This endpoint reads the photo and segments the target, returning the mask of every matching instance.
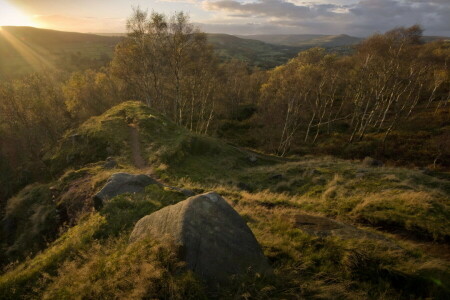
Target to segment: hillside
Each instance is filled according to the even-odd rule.
[[[28,27],[12,27],[6,26],[1,28],[0,33],[0,76],[11,77],[35,71],[39,71],[49,69],[72,71],[103,66],[111,59],[115,46],[123,38],[119,37],[108,37],[90,34],[66,32]]]
[[[65,32],[27,27],[4,27],[0,34],[0,76],[14,77],[16,75],[24,74],[34,70],[53,69],[72,71],[104,65],[111,59],[116,45],[122,39],[124,35],[102,35]],[[224,61],[233,58],[246,61],[251,65],[261,67],[265,69],[274,67],[284,63],[298,53],[303,48],[267,44],[261,41],[239,38],[231,35],[221,34],[208,34],[208,38],[218,54]]]
[[[215,298],[291,299],[298,297],[312,299],[415,299],[422,298],[445,299],[450,295],[450,262],[448,242],[450,235],[450,181],[442,176],[417,170],[376,166],[366,162],[311,156],[284,158],[267,155],[236,147],[218,139],[190,133],[139,102],[125,102],[69,131],[43,159],[55,175],[52,181],[35,183],[27,187],[9,200],[1,224],[1,265],[17,260],[0,274],[0,299],[56,299],[76,297],[93,299],[124,298],[206,299]],[[187,270],[172,245],[149,239],[129,244],[130,233],[138,220],[160,209],[184,200],[188,193],[201,194],[210,191],[218,192],[237,211],[256,237],[273,272],[263,276],[251,270],[232,279],[218,290],[211,290],[198,275]],[[150,184],[141,192],[120,194],[97,206],[94,197],[112,175],[123,173],[149,175],[156,184]]]

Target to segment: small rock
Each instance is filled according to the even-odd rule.
[[[184,195],[188,197],[195,196],[196,194],[196,193],[190,190],[186,189],[180,189],[180,192],[184,194]]]
[[[116,173],[111,176],[103,187],[94,197],[94,206],[97,208],[101,207],[104,203],[106,201],[118,195],[126,193],[138,193],[143,192],[145,187],[150,184],[158,184],[155,180],[150,177],[146,175],[140,174],[137,175],[125,173]]]
[[[279,180],[283,179],[283,175],[281,174],[277,174],[270,176],[269,179],[272,180]]]
[[[204,280],[210,287],[215,288],[227,282],[232,275],[239,274],[244,274],[250,269],[256,272],[270,272],[270,268],[258,242],[245,222],[237,212],[218,194],[211,192],[186,199],[174,205],[168,206],[143,218],[137,222],[130,236],[130,242],[135,242],[150,237],[161,240],[169,238],[179,248],[177,252],[180,259],[186,262],[187,268],[193,271]]]
[[[256,156],[252,155],[248,157],[249,161],[253,163],[257,161],[258,160]]]
[[[365,157],[363,161],[362,160],[363,165],[369,166],[372,167],[379,167],[383,166],[383,162],[379,160],[374,159],[370,157]]]
[[[103,166],[104,169],[111,169],[116,168],[118,164],[117,163],[116,161],[112,160],[107,160],[105,164]]]
[[[310,170],[306,170],[304,173],[304,176],[309,177],[313,177],[313,176],[322,174],[322,172],[316,169],[308,169]]]
[[[59,191],[58,187],[56,186],[52,186],[48,188],[50,189],[49,190],[53,192]]]

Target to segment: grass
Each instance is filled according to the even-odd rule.
[[[27,187],[14,197],[8,201],[2,221],[2,250],[3,254],[2,260],[6,261],[6,257],[17,259],[23,258],[32,253],[37,251],[46,245],[46,241],[55,237],[58,230],[58,218],[55,204],[51,200],[51,192],[48,184],[35,184]]]
[[[4,273],[0,278],[0,299],[16,299],[24,297],[25,295],[32,296],[40,291],[36,291],[42,283],[38,283],[39,280],[43,280],[46,273],[50,272],[54,272],[60,262],[70,259],[72,254],[86,247],[92,243],[94,236],[103,224],[105,224],[104,218],[98,214],[93,214],[80,221],[80,224],[70,229],[51,245],[48,249],[32,258],[25,261],[17,265],[9,266],[10,270]]]
[[[42,299],[71,299],[75,295],[82,299],[140,299],[144,298],[183,299],[205,299],[203,287],[191,272],[182,272],[183,264],[176,259],[176,255],[170,245],[160,245],[153,241],[146,240],[135,243],[129,246],[126,239],[122,238],[103,244],[96,243],[87,251],[81,252],[76,259],[65,262],[59,269],[57,276],[53,277],[51,283],[42,295]]]
[[[328,157],[309,157],[282,159],[240,149],[216,139],[192,134],[168,121],[137,102],[126,102],[85,123],[76,131],[67,135],[47,160],[58,170],[60,178],[50,184],[30,186],[12,200],[9,205],[25,215],[31,214],[33,205],[48,202],[50,185],[57,191],[54,205],[67,209],[77,216],[61,236],[40,253],[6,268],[0,278],[0,294],[5,299],[35,298],[54,299],[90,298],[182,299],[222,298],[227,299],[426,299],[446,299],[450,294],[450,268],[447,256],[423,251],[422,244],[437,248],[448,243],[449,229],[450,181],[445,178],[428,175],[418,170],[385,167],[375,168],[365,166],[359,161],[349,161]],[[123,194],[112,199],[97,213],[83,210],[83,206],[111,175],[119,170],[134,173],[150,172],[166,183],[198,192],[216,191],[226,198],[246,221],[260,243],[274,271],[272,275],[262,276],[251,272],[232,278],[231,284],[218,291],[210,291],[176,259],[171,246],[150,241],[127,245],[129,234],[137,220],[163,207],[185,199],[183,195],[155,185],[148,186],[143,194]],[[356,226],[363,233],[344,237],[337,235],[315,235],[302,230],[295,220],[300,213],[335,219]],[[127,119],[137,124],[144,158],[151,167],[145,170],[135,169],[132,165],[128,142]],[[117,169],[107,170],[102,167],[104,155],[112,155],[120,163]],[[76,132],[82,138],[80,143],[71,143],[71,137]],[[113,153],[96,153],[107,143]],[[77,159],[67,160],[68,155]]]

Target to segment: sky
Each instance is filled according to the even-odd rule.
[[[363,37],[379,32],[384,32],[395,27],[419,24],[423,26],[426,35],[450,36],[450,0],[290,0],[122,0],[0,0],[0,25],[24,25],[68,31],[106,33],[118,33],[125,32],[126,20],[132,12],[132,8],[138,6],[143,9],[168,14],[181,11],[189,13],[192,22],[196,24],[204,31],[213,33],[246,34],[346,34]]]

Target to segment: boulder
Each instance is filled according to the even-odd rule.
[[[138,193],[143,192],[146,186],[152,184],[158,184],[157,181],[146,175],[140,174],[135,175],[126,173],[116,173],[111,176],[103,187],[94,197],[94,204],[96,208],[97,208],[104,204],[104,202],[118,195],[126,193]]]
[[[249,269],[259,273],[263,273],[270,270],[269,266],[260,246],[252,232],[237,212],[219,195],[213,192],[209,192],[189,198],[176,204],[164,208],[143,218],[137,222],[130,236],[130,243],[150,237],[156,239],[168,239],[178,247],[179,258],[186,262],[186,267],[193,271],[211,287],[215,288],[227,282],[231,275],[246,273]]]
[[[379,167],[383,166],[383,162],[370,157],[365,157],[362,163],[364,164],[362,165],[373,167]]]

